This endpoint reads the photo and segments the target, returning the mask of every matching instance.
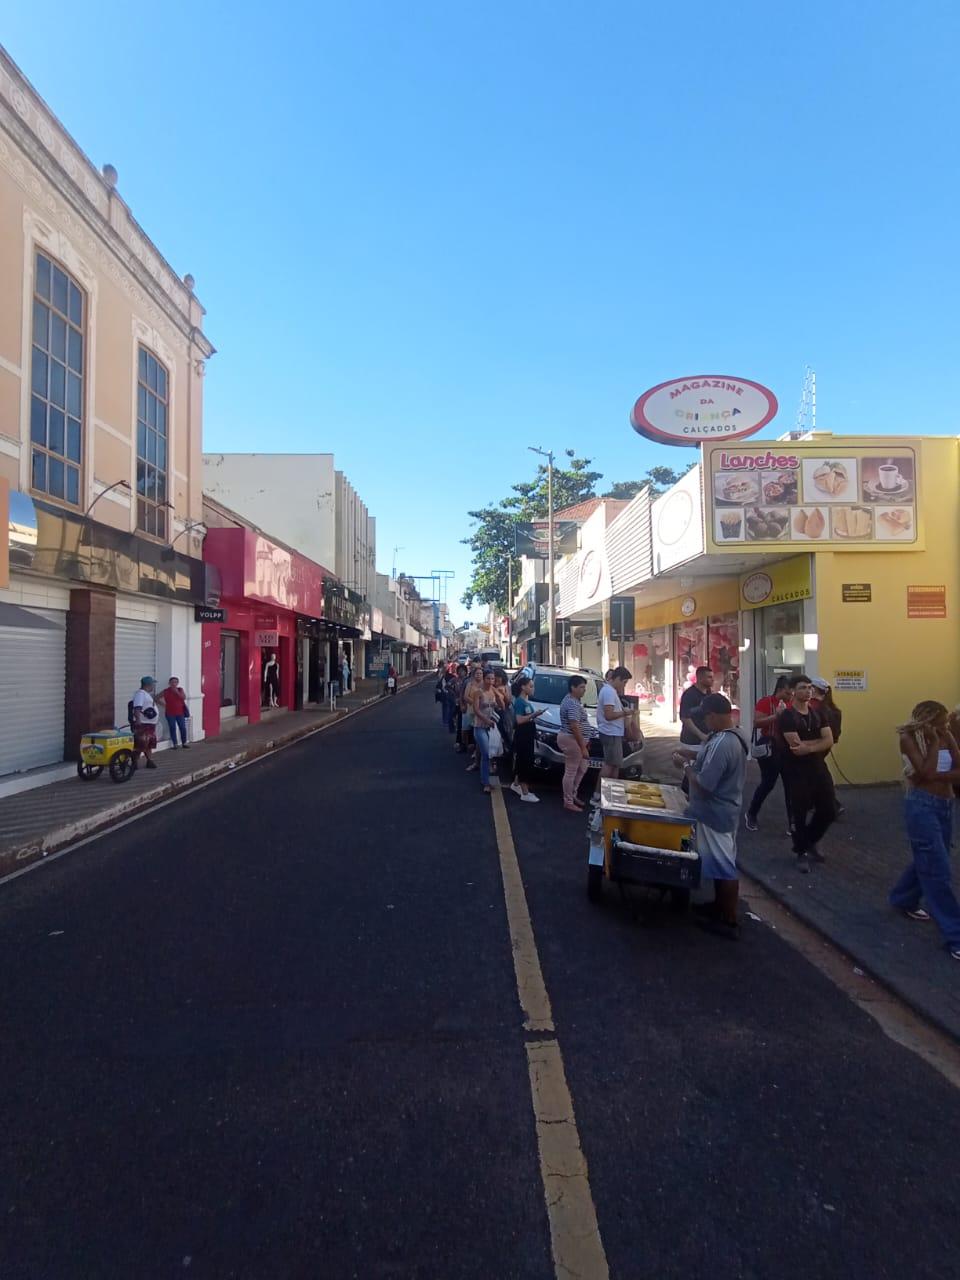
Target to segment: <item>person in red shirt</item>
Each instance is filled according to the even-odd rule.
[[[779,676],[772,694],[758,700],[755,707],[753,727],[753,747],[761,775],[761,780],[744,815],[744,824],[749,831],[759,830],[757,820],[761,806],[774,788],[781,773],[782,764],[781,753],[782,744],[777,742],[776,723],[778,714],[790,705],[792,694],[788,687],[788,676]]]
[[[186,721],[189,716],[187,696],[177,677],[171,677],[167,686],[160,695],[163,700],[165,716],[169,729],[172,747],[177,748],[177,731],[179,728],[180,742],[184,749],[188,749]]]

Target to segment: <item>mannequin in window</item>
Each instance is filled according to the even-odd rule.
[[[275,652],[270,652],[269,658],[263,668],[263,698],[265,707],[275,708],[279,706],[280,676],[279,663]]]

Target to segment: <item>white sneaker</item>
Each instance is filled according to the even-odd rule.
[[[525,794],[521,794],[521,798],[524,802],[539,803],[539,797],[529,792]]]
[[[515,781],[510,784],[510,790],[519,796],[523,796],[522,790],[518,782]]]

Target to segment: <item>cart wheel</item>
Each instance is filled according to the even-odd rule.
[[[121,750],[114,756],[109,765],[110,775],[113,781],[118,783],[128,780],[136,770],[136,760],[132,752],[128,750]]]
[[[670,888],[671,910],[678,914],[684,914],[689,909],[691,894],[689,889],[679,888]]]
[[[93,780],[99,777],[102,772],[102,766],[94,765],[90,765],[80,761],[77,765],[77,772],[80,779],[87,780]]]
[[[588,870],[587,893],[588,898],[591,902],[596,903],[600,901],[602,896],[603,866],[588,865]]]

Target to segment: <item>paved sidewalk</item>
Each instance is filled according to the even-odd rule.
[[[380,701],[381,693],[370,689],[340,697],[337,712],[316,709],[279,713],[255,725],[224,732],[218,737],[192,744],[188,751],[166,749],[156,754],[157,770],[138,769],[129,781],[115,785],[105,771],[97,780],[85,781],[75,777],[0,799],[0,876],[11,873],[119,819],[343,718],[348,713]],[[399,693],[423,679],[423,675],[401,677]]]
[[[740,867],[799,917],[841,948],[861,970],[882,982],[929,1020],[960,1040],[960,964],[949,957],[935,924],[913,923],[893,912],[887,904],[887,892],[910,858],[901,815],[902,793],[899,786],[840,787],[837,794],[846,811],[821,844],[826,864],[813,867],[809,876],[797,873],[788,833],[781,783],[760,810],[760,832],[750,834],[741,825],[738,841]],[[677,781],[677,772],[669,757],[679,741],[671,728],[645,722],[645,774],[666,781]],[[760,776],[753,760],[749,764],[746,792],[748,799]]]

